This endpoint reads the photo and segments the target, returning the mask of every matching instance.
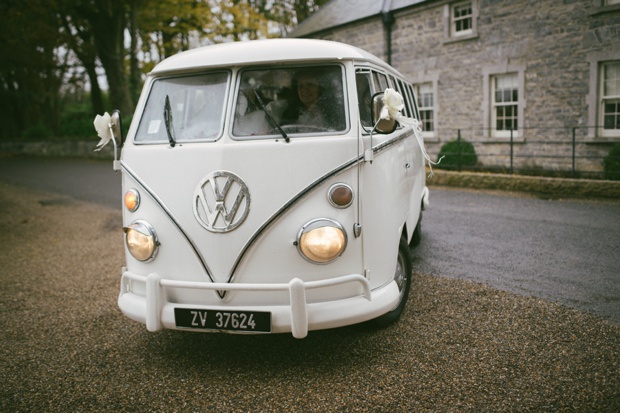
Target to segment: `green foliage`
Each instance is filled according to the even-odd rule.
[[[438,155],[438,160],[444,157],[437,167],[447,169],[458,169],[459,167],[470,166],[475,166],[477,162],[477,156],[473,144],[461,139],[462,140],[454,140],[446,143],[442,146]]]
[[[607,156],[603,159],[604,175],[605,179],[612,180],[620,180],[620,143],[616,143],[610,150]]]
[[[96,113],[93,111],[89,93],[81,94],[66,94],[63,99],[61,114],[59,122],[59,130],[55,137],[62,139],[78,139],[91,138],[96,135],[93,124]]]
[[[23,130],[21,137],[30,140],[43,140],[52,137],[52,131],[46,126],[43,123],[39,122],[28,127]]]
[[[88,112],[82,112],[84,113],[70,114],[67,116],[63,116],[60,127],[60,136],[68,138],[83,138],[97,136],[93,125],[94,117]]]
[[[142,77],[164,58],[196,45],[232,41],[286,36],[294,27],[330,0],[134,0],[130,1],[38,0],[1,0],[0,5],[0,123],[0,139],[31,138],[51,136],[90,136],[93,114],[68,112],[62,103],[69,88],[78,86],[90,91],[91,106],[95,112],[118,107],[126,117],[132,111],[139,91]],[[105,107],[99,83],[100,69],[104,69],[110,104]]]

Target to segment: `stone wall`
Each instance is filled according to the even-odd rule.
[[[86,141],[71,140],[67,141],[50,141],[28,142],[0,142],[0,154],[56,157],[101,159],[112,160],[114,155],[113,145],[110,143],[100,151],[94,151],[99,138]],[[117,154],[120,156],[120,147]]]
[[[491,165],[502,162],[507,157],[494,155],[509,152],[508,139],[493,138],[490,133],[489,94],[489,76],[494,74],[519,72],[522,77],[520,130],[517,137],[522,153],[536,153],[538,157],[518,160],[535,168],[564,168],[572,159],[550,159],[545,156],[564,156],[571,148],[573,128],[577,128],[576,139],[583,144],[578,155],[585,169],[597,171],[602,169],[602,159],[608,152],[614,139],[600,139],[592,127],[596,121],[592,106],[596,106],[596,81],[591,80],[599,59],[620,60],[620,6],[602,7],[602,0],[476,0],[477,17],[474,35],[458,41],[448,36],[446,14],[452,1],[438,0],[425,2],[396,11],[392,34],[392,65],[415,83],[434,80],[436,84],[436,135],[426,143],[429,153],[436,154],[443,143],[455,138],[460,128],[463,139],[473,142],[482,164]],[[386,32],[379,15],[365,20],[318,33],[312,36],[357,45],[386,60]],[[554,141],[545,147],[541,141]]]

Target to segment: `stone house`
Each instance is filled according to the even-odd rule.
[[[444,143],[459,137],[473,143],[478,157],[478,167],[482,169],[513,169],[526,173],[557,171],[562,174],[577,171],[574,176],[597,177],[602,169],[602,161],[614,143],[620,142],[620,0],[331,0],[316,13],[300,24],[290,36],[334,40],[358,46],[389,62],[414,84],[428,152],[436,155]]]

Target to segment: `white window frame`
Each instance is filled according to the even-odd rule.
[[[500,138],[510,137],[517,131],[520,124],[520,120],[518,114],[518,96],[519,92],[518,83],[518,73],[495,74],[491,76],[491,123],[495,137]],[[501,81],[510,83],[510,85],[506,85],[501,89],[502,99],[498,100],[498,83]],[[502,109],[506,110],[509,108],[514,108],[509,115],[504,113],[500,118],[497,113]],[[513,127],[508,129],[506,123],[511,123]],[[505,127],[498,128],[498,123],[502,123]],[[517,93],[516,100],[513,95],[515,91]],[[517,127],[513,128],[515,122]]]
[[[471,1],[467,1],[451,5],[451,35],[454,37],[466,36],[471,34],[473,30],[473,7]],[[468,9],[469,10],[469,14],[458,16],[456,16],[457,11],[464,11]],[[465,23],[469,23],[467,29],[459,29],[459,25]]]
[[[435,108],[436,96],[435,90],[432,82],[422,82],[414,85],[414,86],[418,100],[418,110],[420,114],[420,121],[424,127],[424,123],[425,125],[426,121],[422,119],[422,112],[430,112],[431,116],[431,129],[429,130],[425,127],[422,128],[424,138],[431,138],[435,136],[436,126],[436,112]],[[429,103],[424,101],[424,97],[426,93],[422,94],[422,87],[427,88],[431,97],[431,101],[429,106],[425,106],[424,103]]]
[[[523,129],[525,121],[524,117],[526,104],[525,95],[525,65],[504,65],[502,66],[485,68],[483,71],[483,121],[484,133],[487,138],[505,139],[511,137],[511,130],[503,130],[497,131],[496,126],[495,102],[494,95],[495,89],[493,84],[497,76],[513,74],[516,75],[518,99],[516,102],[517,106],[517,129],[512,132],[512,139],[523,140],[524,136]]]
[[[605,83],[613,80],[616,82],[620,82],[619,78],[612,79],[605,77],[605,68],[610,67],[612,64],[620,67],[620,61],[612,61],[610,62],[605,62],[600,64],[599,75],[599,124],[601,127],[601,136],[606,137],[620,137],[620,125],[616,124],[616,128],[612,129],[605,129],[605,117],[606,115],[605,110],[606,102],[613,101],[616,105],[620,105],[620,86],[614,94],[607,95],[605,89]],[[616,111],[619,111],[618,106],[616,106]],[[619,116],[616,112],[617,117]]]
[[[472,39],[478,37],[477,23],[479,11],[478,10],[478,0],[470,0],[466,1],[459,1],[444,5],[444,26],[446,41],[447,43],[457,41]],[[470,19],[470,29],[457,31],[456,28],[458,20],[465,20],[463,19],[455,19],[454,15],[456,8],[469,6],[471,9],[471,15],[467,16],[466,19]]]
[[[419,113],[423,109],[420,105],[419,85],[424,84],[431,84],[433,97],[433,104],[432,108],[433,112],[433,131],[427,131],[423,129],[423,136],[426,141],[438,141],[438,131],[440,107],[440,102],[438,96],[439,73],[426,73],[420,76],[414,77],[411,80],[414,90],[418,111]]]
[[[620,137],[620,129],[606,130],[603,127],[603,97],[603,70],[604,64],[612,62],[620,62],[620,47],[615,47],[614,49],[595,52],[588,55],[588,60],[590,64],[589,89],[589,93],[586,97],[588,108],[588,138],[593,140],[610,141],[608,140],[617,141]]]
[[[597,14],[620,10],[620,0],[592,0],[592,6],[589,12],[590,15],[597,15]]]

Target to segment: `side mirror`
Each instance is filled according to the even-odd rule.
[[[114,110],[111,116],[111,127],[113,134],[115,140],[118,145],[122,145],[123,141],[122,130],[122,124],[121,115],[119,110]]]
[[[114,154],[113,169],[115,171],[119,171],[121,168],[117,150],[119,145],[120,147],[123,141],[122,132],[122,124],[120,111],[115,109],[110,117],[110,129],[113,135]]]
[[[375,94],[372,98],[371,108],[371,112],[373,117],[373,125],[376,124],[375,131],[379,133],[385,134],[389,134],[395,131],[398,122],[394,119],[388,119],[390,120],[382,119],[380,120],[381,113],[384,106],[383,100],[384,92],[380,92]]]

